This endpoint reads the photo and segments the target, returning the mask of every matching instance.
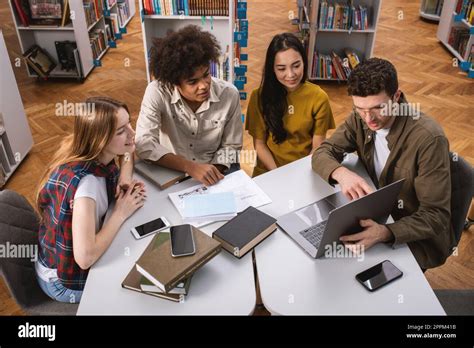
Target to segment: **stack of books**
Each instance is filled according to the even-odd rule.
[[[448,44],[462,56],[460,57],[464,57],[465,54],[467,49],[467,45],[469,41],[470,37],[470,34],[468,29],[463,27],[459,27],[453,26],[450,33],[448,40]]]
[[[171,256],[171,246],[169,232],[162,231],[155,235],[145,250],[139,258],[122,283],[122,287],[131,290],[166,299],[177,302],[183,302],[186,295],[188,295],[192,278],[196,271],[208,262],[221,251],[221,244],[208,236],[200,230],[193,228],[193,234],[195,243],[196,253],[190,256],[176,257]]]
[[[351,71],[361,62],[355,51],[347,47],[344,51],[346,57],[344,60],[336,53],[334,51],[329,54],[323,54],[315,51],[313,59],[311,78],[347,80],[349,78]]]
[[[181,15],[192,16],[229,16],[228,0],[211,0],[213,1],[205,0],[143,0],[143,8],[145,12],[145,15],[152,15],[177,16]]]
[[[323,0],[320,5],[319,12],[319,28],[322,29],[365,30],[369,28],[368,17],[368,10],[366,6],[358,5],[360,6],[353,6],[348,3],[331,3],[326,0]]]

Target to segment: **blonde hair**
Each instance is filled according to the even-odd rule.
[[[36,198],[36,205],[38,213],[42,216],[42,212],[39,203],[40,193],[46,183],[53,172],[60,166],[64,164],[76,161],[89,161],[96,160],[107,145],[112,139],[115,133],[117,125],[117,113],[120,108],[124,108],[128,113],[128,107],[123,103],[108,97],[92,97],[87,99],[85,103],[89,112],[84,115],[76,115],[74,121],[74,127],[73,134],[68,135],[63,141],[50,162],[42,176],[37,189]]]

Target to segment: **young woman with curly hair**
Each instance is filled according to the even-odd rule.
[[[155,40],[150,60],[152,73],[155,79],[148,85],[142,103],[136,130],[136,139],[137,153],[140,158],[166,167],[186,172],[192,177],[206,185],[213,185],[223,178],[223,174],[237,168],[237,152],[242,148],[242,135],[241,110],[238,90],[230,83],[210,76],[210,63],[219,61],[220,48],[214,36],[194,25],[189,25],[176,32],[170,32],[163,38]]]

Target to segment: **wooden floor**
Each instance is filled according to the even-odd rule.
[[[451,149],[474,164],[474,135],[473,109],[474,83],[452,65],[452,57],[436,39],[437,25],[420,20],[418,15],[419,1],[407,0],[383,1],[374,55],[388,59],[397,67],[401,88],[411,102],[419,102],[423,111],[429,114],[441,123],[450,141]],[[35,189],[41,172],[62,138],[71,131],[72,119],[54,116],[56,103],[84,101],[88,96],[106,95],[120,99],[128,104],[134,125],[146,85],[145,64],[139,15],[129,23],[128,32],[118,44],[118,48],[109,50],[103,59],[103,66],[94,70],[84,83],[58,81],[38,82],[27,77],[24,67],[14,69],[18,84],[35,142],[34,148],[5,187],[25,195],[33,203]],[[273,35],[286,31],[294,31],[288,20],[289,11],[295,10],[295,0],[248,0],[248,10],[250,35],[249,44],[248,81],[247,92],[258,86],[263,65],[266,48]],[[426,277],[433,288],[464,289],[474,288],[474,227],[463,234],[459,249],[458,256],[451,256],[445,265],[426,272]],[[329,95],[337,126],[341,124],[351,109],[351,103],[344,84],[331,83],[322,85]],[[6,1],[0,1],[0,22],[12,62],[21,55],[19,45]],[[0,279],[0,315],[21,314],[21,310],[9,295],[4,283]],[[251,139],[245,134],[244,148],[252,148]],[[250,173],[252,169],[247,166],[245,170]],[[258,314],[265,313],[259,309]]]

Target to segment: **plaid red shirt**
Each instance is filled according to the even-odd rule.
[[[113,163],[106,166],[97,161],[89,161],[85,162],[71,162],[60,166],[53,172],[41,191],[39,197],[39,204],[43,213],[39,231],[39,260],[45,266],[52,269],[57,269],[58,278],[65,287],[74,290],[83,290],[89,270],[82,270],[74,259],[72,233],[72,218],[74,197],[80,181],[83,177],[90,174],[100,177],[105,177],[109,204],[113,202],[119,172],[117,166]]]

